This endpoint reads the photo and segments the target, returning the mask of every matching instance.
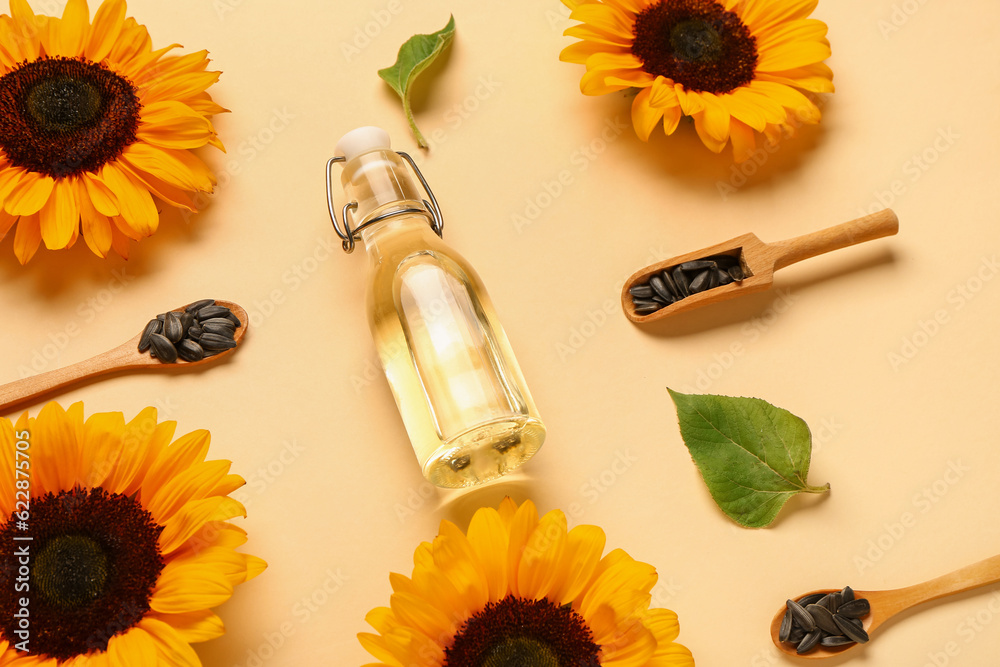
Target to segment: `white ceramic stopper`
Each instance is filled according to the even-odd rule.
[[[348,162],[360,155],[375,150],[391,150],[389,134],[379,127],[371,126],[365,126],[354,129],[343,135],[336,145],[334,154],[338,156],[343,155]]]

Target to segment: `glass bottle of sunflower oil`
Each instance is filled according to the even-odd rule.
[[[328,202],[335,227],[348,253],[362,240],[368,256],[367,314],[378,355],[425,478],[441,487],[465,487],[492,480],[515,469],[532,456],[542,444],[546,433],[509,343],[484,286],[471,265],[440,239],[442,220],[436,200],[410,156],[390,150],[389,136],[380,128],[362,127],[346,134],[337,144],[336,155],[327,165]],[[343,162],[342,185],[350,203],[343,207],[343,231],[338,224],[331,188],[332,166]],[[423,190],[414,182],[406,163],[419,180]]]

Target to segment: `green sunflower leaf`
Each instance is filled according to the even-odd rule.
[[[393,66],[379,70],[378,75],[390,85],[402,99],[404,112],[420,147],[426,148],[428,144],[415,123],[410,104],[410,97],[413,83],[417,76],[430,66],[451,42],[455,33],[454,17],[452,15],[445,27],[439,31],[431,34],[418,34],[407,40],[399,49],[396,62]]]
[[[787,500],[800,492],[821,493],[829,491],[830,485],[812,486],[806,482],[811,456],[811,436],[807,424],[800,418],[760,399],[678,393],[668,389],[676,407],[682,437],[714,500],[729,517],[744,527],[764,527],[772,523]]]

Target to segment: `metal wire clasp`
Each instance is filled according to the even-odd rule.
[[[404,158],[414,172],[431,201],[422,200],[423,208],[408,208],[400,210],[395,210],[377,216],[357,227],[352,229],[348,213],[356,209],[359,205],[356,201],[345,204],[342,209],[343,230],[338,220],[333,197],[333,164],[340,162],[346,162],[345,157],[333,157],[328,160],[326,170],[326,184],[328,207],[334,229],[341,239],[344,251],[349,254],[354,251],[356,239],[360,238],[359,234],[360,230],[372,224],[391,217],[405,214],[420,213],[428,216],[430,225],[438,236],[442,236],[443,228],[443,220],[439,206],[433,193],[419,169],[410,156],[404,152],[397,151],[398,155]]]

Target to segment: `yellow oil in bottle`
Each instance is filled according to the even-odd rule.
[[[424,476],[439,487],[465,487],[492,480],[518,467],[539,449],[546,434],[507,338],[481,280],[469,263],[440,239],[431,228],[428,215],[419,211],[421,201],[398,156],[387,150],[374,150],[346,160],[343,186],[357,201],[358,225],[369,259],[369,280],[366,301],[369,323],[378,354]]]

